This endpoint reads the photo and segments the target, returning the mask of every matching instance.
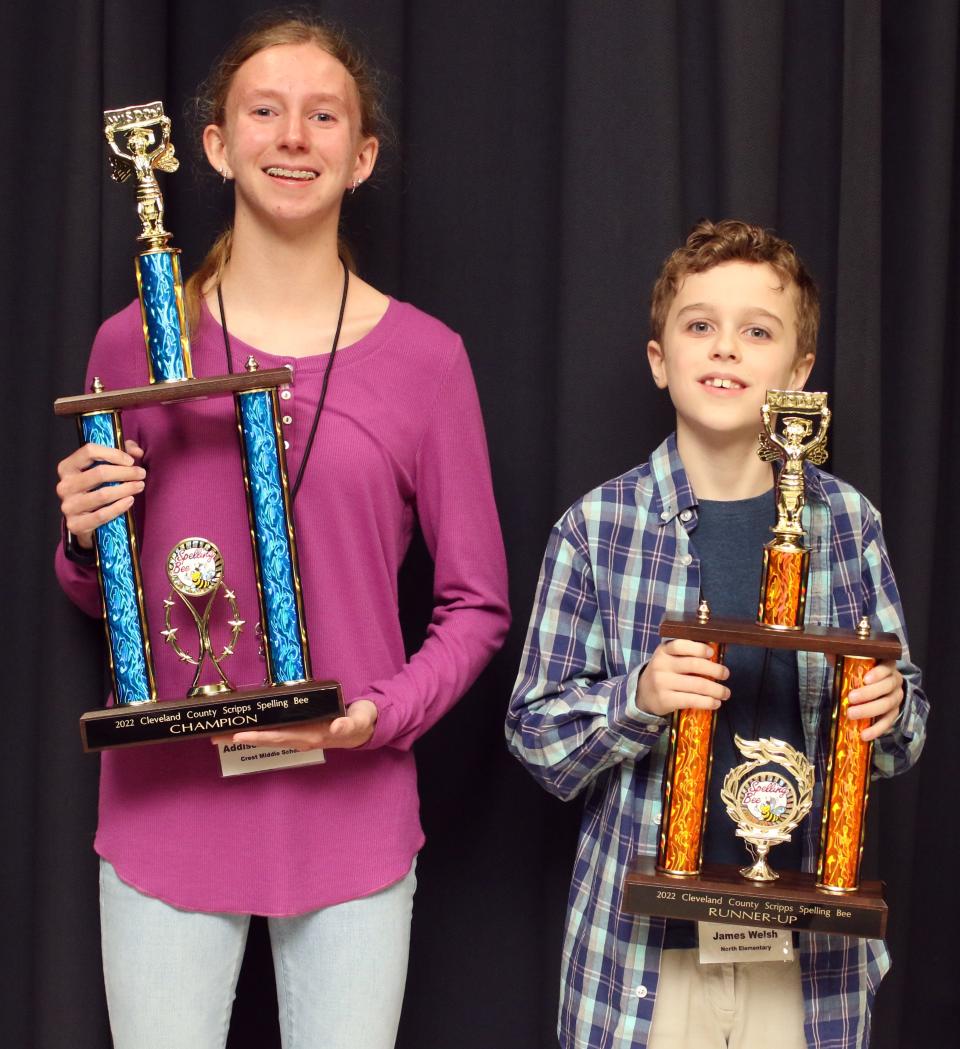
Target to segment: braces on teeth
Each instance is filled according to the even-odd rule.
[[[314,172],[299,170],[285,169],[278,167],[271,167],[266,170],[269,175],[273,175],[304,180],[311,180],[317,178]]]

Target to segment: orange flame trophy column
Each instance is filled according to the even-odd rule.
[[[706,817],[716,711],[690,708],[673,712],[669,751],[663,785],[663,811],[656,869],[668,874],[687,875],[700,873],[702,865],[703,835]],[[707,641],[712,650],[711,661],[722,664],[724,646]],[[698,618],[701,623],[709,622],[710,612],[707,603],[703,600],[698,611]]]
[[[863,676],[877,663],[873,658],[837,657],[834,679],[834,702],[817,874],[817,887],[836,892],[851,892],[859,888],[872,755],[872,742],[865,742],[859,737],[865,722],[848,720],[849,693],[863,683]],[[858,625],[858,634],[866,638],[870,633],[870,622],[864,617]]]

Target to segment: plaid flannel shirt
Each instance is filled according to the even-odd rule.
[[[659,642],[658,627],[663,618],[696,611],[700,588],[699,562],[692,542],[697,522],[697,504],[671,435],[651,456],[649,462],[595,489],[568,510],[553,529],[543,563],[521,668],[506,723],[509,747],[548,790],[565,800],[583,794],[584,809],[572,880],[563,953],[559,1037],[563,1049],[637,1049],[646,1045],[657,992],[663,921],[621,913],[621,893],[627,865],[636,854],[656,855],[669,720],[644,713],[635,705],[638,677]],[[875,628],[896,633],[903,643],[904,704],[897,725],[874,745],[874,775],[891,776],[910,767],[922,750],[928,706],[916,667],[910,662],[899,599],[876,511],[854,488],[807,464],[804,522],[811,558],[805,622],[852,628],[866,614]],[[799,933],[807,1044],[818,1049],[851,1049],[869,1044],[870,1007],[890,960],[883,942],[823,934]],[[798,652],[799,695],[807,755],[817,764],[817,785],[812,812],[803,825],[804,870],[814,870],[823,793],[832,676],[824,656]]]

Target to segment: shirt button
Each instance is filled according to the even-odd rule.
[[[292,396],[292,392],[288,389],[283,389],[280,393],[281,399],[285,400],[289,400]]]
[[[653,824],[660,826],[662,819],[662,814],[659,812],[654,815],[653,820]]]
[[[689,509],[685,509],[679,513],[679,517],[682,522],[689,522],[693,516],[693,512]]]
[[[680,557],[680,563],[684,566],[688,566],[692,563],[693,559],[690,554],[685,554]]]
[[[289,451],[290,445],[289,441],[285,440],[284,440],[283,444],[285,449]]]
[[[282,418],[283,423],[287,425],[291,424],[293,420],[290,415],[284,415]]]
[[[665,510],[660,513],[660,518],[662,521],[666,521],[670,519],[671,514],[669,510]]]
[[[637,998],[642,999],[647,996],[647,989],[644,985],[640,985],[635,988],[634,994]]]

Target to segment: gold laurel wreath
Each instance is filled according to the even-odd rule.
[[[747,761],[729,770],[724,779],[721,794],[728,816],[746,832],[742,822],[743,816],[737,797],[742,781],[757,769],[765,765],[777,765],[786,769],[794,779],[798,791],[796,808],[792,819],[776,826],[779,832],[789,835],[810,812],[815,781],[815,767],[805,756],[787,742],[772,738],[763,738],[755,741],[744,740],[737,734],[734,740],[738,749]],[[757,836],[764,836],[762,830],[758,829]]]

